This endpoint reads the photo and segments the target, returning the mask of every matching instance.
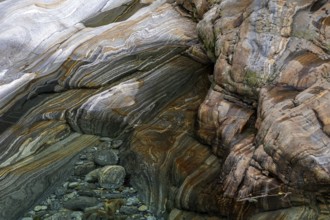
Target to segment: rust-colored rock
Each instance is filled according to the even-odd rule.
[[[258,214],[250,219],[266,219],[271,216],[276,219],[283,215],[285,219],[316,219],[322,216],[312,207],[323,207],[329,201],[322,198],[329,192],[330,180],[330,151],[329,122],[330,116],[328,108],[330,101],[329,91],[330,87],[329,76],[330,33],[328,24],[330,4],[326,1],[259,1],[255,0],[243,1],[224,0],[214,4],[198,24],[199,35],[204,43],[208,55],[215,62],[213,84],[205,100],[199,109],[198,134],[201,139],[212,146],[213,151],[223,160],[221,180],[218,187],[222,188],[225,197],[235,198],[236,202],[257,204],[256,212],[282,209],[268,214]],[[301,208],[289,208],[297,205]]]

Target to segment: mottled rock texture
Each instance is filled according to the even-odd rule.
[[[120,165],[124,166],[132,184],[139,190],[141,199],[159,216],[175,219],[327,219],[330,215],[330,123],[328,110],[330,101],[330,57],[330,22],[329,18],[330,2],[321,0],[288,1],[270,0],[168,0],[97,0],[85,1],[7,0],[0,3],[0,220],[17,219],[71,172],[68,168],[77,154],[86,147],[100,145],[102,140],[120,139]]]

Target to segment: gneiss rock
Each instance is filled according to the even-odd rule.
[[[111,150],[100,150],[95,153],[94,160],[95,163],[101,166],[112,165],[113,165],[117,164],[118,160],[118,156]]]
[[[114,189],[118,188],[123,185],[126,174],[124,167],[120,166],[107,166],[105,167],[100,169],[99,174],[99,184],[103,187],[109,189]]]
[[[70,210],[79,211],[83,211],[85,208],[95,206],[99,203],[98,199],[97,199],[93,197],[80,196],[82,197],[77,197],[64,202],[63,205],[63,207]]]
[[[19,101],[18,106],[25,102],[26,109],[15,116],[16,123],[11,122],[10,126],[4,125],[1,118],[0,130],[5,132],[1,134],[1,170],[0,219],[17,218],[18,213],[26,210],[63,176],[73,156],[87,147],[99,145],[99,136],[116,137],[120,134],[127,133],[139,124],[149,120],[172,101],[194,87],[194,83],[206,68],[204,64],[186,55],[185,51],[199,42],[196,32],[196,23],[182,16],[175,8],[168,4],[159,5],[164,2],[143,9],[143,13],[124,15],[124,20],[112,24],[89,28],[82,24],[86,19],[99,17],[111,9],[117,11],[117,6],[130,7],[127,3],[139,1],[124,0],[112,1],[108,0],[88,1],[82,5],[79,1],[46,1],[35,0],[23,1],[9,0],[0,2],[0,12],[4,15],[0,19],[0,27],[6,30],[0,33],[0,61],[1,65],[0,74],[0,115],[11,114],[9,108]],[[17,203],[15,199],[30,198],[23,203]]]
[[[85,178],[85,181],[90,182],[98,181],[101,186],[101,187],[109,189],[114,189],[118,188],[123,185],[125,179],[126,173],[125,169],[121,166],[116,165],[113,165],[109,166],[105,166],[105,167],[94,170],[87,174]]]

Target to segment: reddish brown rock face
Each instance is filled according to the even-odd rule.
[[[213,5],[198,25],[199,34],[207,49],[209,57],[215,61],[213,84],[206,98],[199,109],[198,134],[203,141],[211,145],[214,153],[223,160],[221,182],[218,186],[223,189],[224,197],[235,198],[237,202],[257,202],[259,211],[272,210],[297,205],[302,206],[316,203],[318,210],[312,210],[296,213],[302,219],[315,219],[322,211],[323,203],[327,204],[326,198],[320,202],[315,198],[320,198],[329,193],[330,179],[330,163],[329,112],[328,108],[330,101],[329,64],[329,17],[330,4],[326,1],[237,1],[225,0]],[[280,214],[290,220],[290,208]],[[260,214],[257,219],[263,219],[269,216]]]

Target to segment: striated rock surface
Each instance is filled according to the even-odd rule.
[[[66,175],[65,170],[78,152],[85,148],[99,143],[99,136],[112,138],[127,134],[138,125],[149,120],[172,101],[192,88],[201,75],[206,73],[208,59],[203,53],[197,38],[194,22],[182,16],[169,4],[157,2],[150,6],[132,1],[91,1],[83,5],[78,1],[69,2],[27,1],[20,3],[13,1],[0,2],[0,11],[9,14],[0,21],[0,26],[8,30],[1,33],[0,40],[3,47],[1,58],[0,115],[1,115],[0,156],[1,187],[0,194],[0,219],[16,219],[54,186]],[[123,8],[122,13],[109,20],[109,24],[98,23],[99,16],[104,16],[108,13],[114,16],[112,12],[119,7]]]
[[[323,206],[330,202],[326,199],[330,183],[330,141],[327,125],[328,115],[327,106],[329,102],[328,93],[330,86],[328,79],[329,52],[328,41],[328,12],[330,5],[327,1],[239,1],[223,0],[212,5],[198,25],[198,31],[209,56],[215,63],[212,85],[208,95],[199,109],[198,134],[202,141],[212,146],[212,151],[223,161],[219,187],[222,188],[224,197],[236,199],[237,204],[252,206],[255,202],[258,212],[271,211],[250,217],[254,219],[282,218],[287,219],[323,219]],[[249,216],[248,211],[244,216]]]
[[[125,167],[131,184],[140,192],[140,197],[147,205],[140,210],[149,208],[160,218],[177,219],[326,219],[330,217],[329,204],[330,169],[329,72],[329,18],[330,2],[321,0],[290,1],[268,0],[264,1],[256,0],[239,1],[231,0],[140,0],[99,0],[85,1],[7,0],[0,2],[0,170],[0,220],[17,219],[27,210],[44,198],[71,172],[68,168],[75,163],[75,158],[80,151],[106,142],[120,152],[120,165],[107,167]],[[122,184],[124,176],[115,180],[105,171],[87,174],[89,179],[110,180]],[[96,167],[93,161],[85,167],[76,167],[76,175],[83,175]],[[94,161],[99,165],[116,164],[119,158],[113,158],[114,162],[105,162],[100,154]],[[114,157],[109,151],[104,157]],[[213,75],[210,65],[214,63]]]

